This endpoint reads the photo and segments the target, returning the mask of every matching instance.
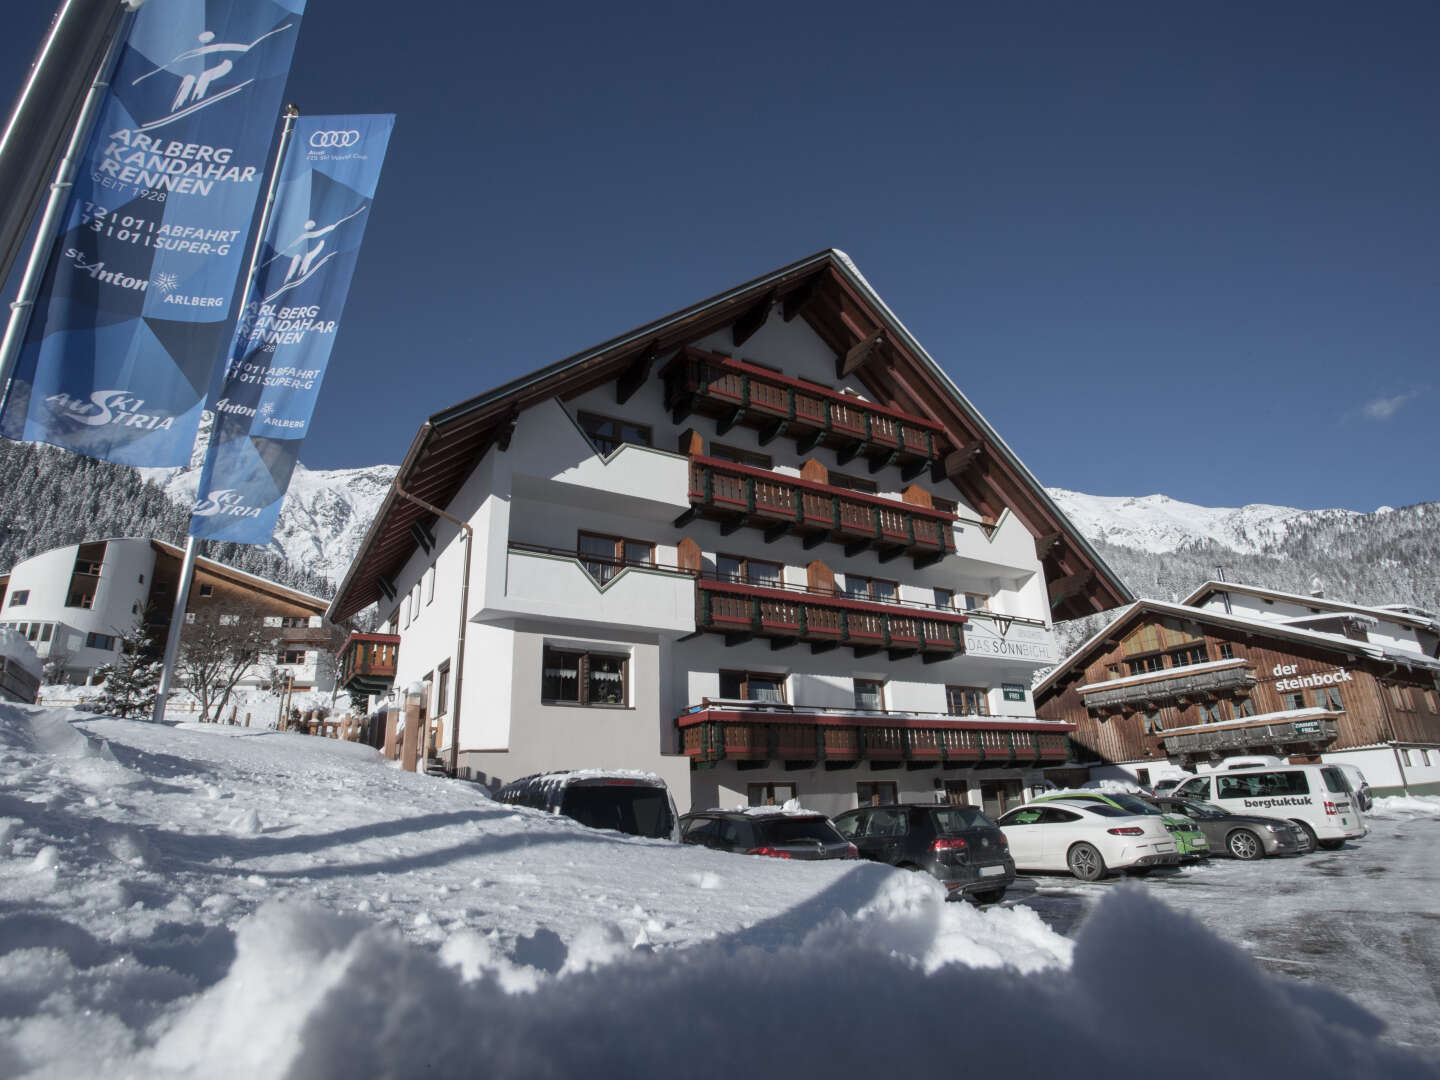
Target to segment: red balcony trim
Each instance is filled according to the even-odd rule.
[[[980,719],[866,716],[851,716],[816,713],[757,712],[722,708],[705,708],[676,718],[677,727],[684,728],[707,722],[730,724],[761,724],[782,725],[791,724],[827,728],[867,727],[872,728],[902,728],[910,730],[952,730],[1003,731],[1018,734],[1068,734],[1076,730],[1076,726],[1068,723],[1043,722],[1032,725],[1023,722]]]
[[[398,635],[375,633],[352,632],[346,642],[347,648],[350,644],[359,642],[400,645],[402,638]]]
[[[902,423],[906,426],[923,428],[935,434],[944,434],[943,426],[927,419],[850,395],[844,394],[819,385],[783,375],[769,369],[737,360],[722,354],[691,348],[687,352],[719,366],[728,367],[768,382],[775,383],[792,388],[809,396],[824,398],[860,410],[885,415]]]
[[[691,460],[694,464],[752,477],[770,482],[795,486],[812,492],[876,506],[885,509],[933,519],[946,524],[952,524],[958,520],[958,515],[901,501],[861,492],[848,488],[811,481],[804,478],[706,456],[692,455]],[[704,494],[692,489],[690,494],[700,496]]]
[[[969,622],[965,615],[928,606],[913,606],[902,603],[890,604],[854,600],[843,596],[813,591],[801,587],[775,588],[699,577],[697,584],[703,589],[775,600],[796,604],[805,603],[896,617],[912,617],[957,624]]]

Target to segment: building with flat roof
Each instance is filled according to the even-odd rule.
[[[111,538],[56,548],[17,563],[0,583],[0,625],[21,631],[43,660],[62,663],[66,682],[85,683],[101,667],[117,658],[122,633],[143,620],[163,648],[168,635],[184,550],[157,539]],[[265,669],[290,678],[297,689],[329,690],[333,684],[333,658],[326,655],[329,634],[322,619],[328,601],[205,558],[198,558],[186,612],[192,616],[209,605],[241,600],[254,607],[273,634],[273,656]],[[255,685],[264,675],[258,671],[241,684]]]

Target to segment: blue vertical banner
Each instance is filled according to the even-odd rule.
[[[394,115],[301,117],[296,121],[258,265],[236,332],[222,386],[214,407],[215,419],[189,531],[197,538],[261,545],[269,542],[313,412],[336,336],[394,122]]]
[[[225,355],[235,319],[232,310],[258,195],[265,186],[268,157],[305,0],[147,0],[131,25],[79,170],[17,362],[0,429],[5,438],[51,443],[93,457],[130,465],[171,466],[188,462],[213,372]]]

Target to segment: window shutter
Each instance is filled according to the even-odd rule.
[[[902,496],[903,502],[927,508],[934,508],[933,498],[930,492],[918,484],[912,484],[903,491]]]
[[[822,561],[814,560],[807,567],[807,585],[812,591],[833,594],[835,590],[834,572]]]
[[[829,484],[829,469],[817,459],[809,458],[803,463],[800,471],[802,479],[823,484]]]
[[[701,549],[693,539],[686,537],[680,540],[677,546],[677,564],[680,569],[697,573],[701,571],[703,564]]]

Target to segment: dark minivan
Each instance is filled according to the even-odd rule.
[[[856,846],[845,840],[823,814],[798,810],[785,810],[773,807],[753,807],[730,811],[718,809],[688,814],[679,819],[682,843],[702,845],[716,850],[799,860],[858,858]]]
[[[1004,834],[980,809],[967,806],[915,803],[864,807],[837,815],[834,822],[838,831],[857,846],[862,857],[906,869],[928,871],[945,885],[949,899],[971,898],[983,904],[1000,901],[1017,873]]]
[[[643,837],[677,839],[675,807],[663,779],[653,774],[627,771],[581,770],[537,774],[518,779],[502,787],[494,796],[497,802],[523,806],[569,817],[584,825]]]

